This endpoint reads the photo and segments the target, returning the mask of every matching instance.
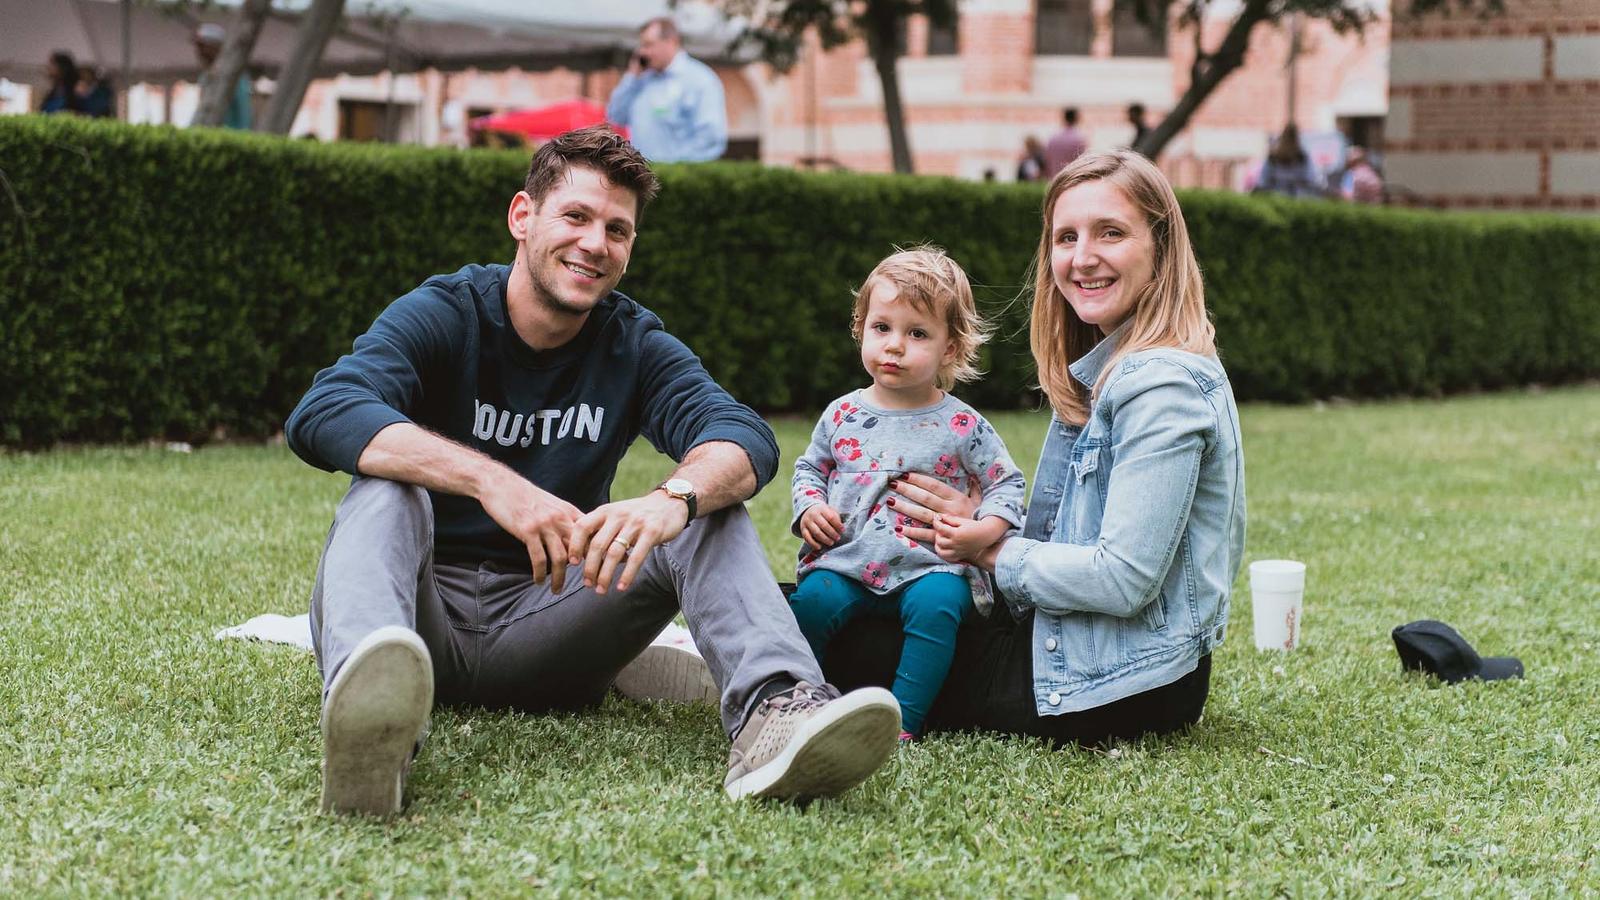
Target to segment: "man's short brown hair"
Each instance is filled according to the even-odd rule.
[[[660,181],[635,147],[607,125],[599,124],[568,132],[542,144],[533,155],[523,189],[538,207],[574,165],[596,170],[610,184],[630,190],[636,197],[635,225],[641,220],[644,208],[659,193]]]
[[[659,16],[646,21],[639,29],[638,33],[642,35],[647,30],[654,26],[658,29],[657,34],[658,38],[666,40],[676,40],[681,42],[681,35],[675,22],[670,16]]]

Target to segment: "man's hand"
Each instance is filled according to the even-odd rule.
[[[568,556],[567,539],[572,526],[580,517],[581,511],[570,503],[541,489],[507,468],[504,477],[498,479],[492,489],[483,492],[480,501],[486,513],[502,528],[527,546],[534,583],[543,582],[548,575],[553,591],[560,592],[564,585]]]
[[[567,556],[566,540],[571,525],[582,514],[575,506],[537,486],[501,462],[409,422],[396,422],[379,431],[362,451],[356,469],[363,475],[417,485],[432,491],[475,498],[496,524],[527,546],[534,582],[550,577],[553,590],[558,592],[563,588]]]
[[[934,551],[945,561],[980,564],[987,551],[998,542],[1010,527],[1010,523],[997,516],[989,516],[977,521],[968,518],[941,515],[934,518]],[[990,563],[986,568],[992,568],[994,555],[990,555]]]
[[[575,567],[582,564],[584,583],[603,595],[614,580],[619,591],[628,591],[649,553],[655,546],[672,540],[686,528],[686,502],[656,490],[640,498],[610,503],[596,509],[573,522],[568,539],[568,564]]]
[[[837,510],[825,503],[818,503],[806,509],[802,514],[799,522],[800,536],[811,546],[819,550],[827,549],[835,545],[843,535],[843,521]]]

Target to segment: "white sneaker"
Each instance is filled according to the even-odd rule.
[[[634,700],[653,700],[689,704],[704,703],[716,706],[720,700],[720,692],[710,674],[709,669],[687,630],[675,623],[671,623],[617,676],[614,685],[621,694]]]
[[[321,810],[325,813],[359,813],[384,817],[400,811],[404,782],[417,743],[425,728],[433,701],[433,676],[431,657],[423,641],[413,630],[398,626],[386,626],[371,633],[356,646],[331,684],[322,715],[324,750]]]
[[[835,796],[864,781],[890,758],[897,747],[901,721],[899,705],[890,691],[875,687],[861,688],[843,696],[831,685],[814,686],[802,681],[792,690],[766,699],[757,706],[733,743],[724,787],[731,798],[776,798],[803,802],[814,798]]]

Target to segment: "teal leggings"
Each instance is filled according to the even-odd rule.
[[[928,713],[952,664],[958,627],[973,608],[969,584],[962,576],[940,572],[927,574],[890,593],[879,596],[851,578],[828,571],[814,571],[805,576],[789,600],[800,628],[819,662],[823,660],[828,643],[839,630],[858,616],[898,617],[906,635],[892,690],[901,707],[903,730],[920,736]]]

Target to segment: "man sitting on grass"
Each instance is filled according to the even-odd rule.
[[[518,248],[512,265],[471,266],[427,281],[389,306],[338,362],[320,373],[285,425],[290,448],[310,464],[356,475],[334,516],[311,598],[312,633],[323,678],[323,810],[390,814],[401,806],[404,778],[435,701],[538,712],[593,707],[618,674],[680,610],[721,692],[721,720],[733,743],[725,785],[729,795],[799,799],[837,794],[864,780],[893,753],[899,729],[899,710],[890,693],[873,687],[841,697],[823,678],[769,570],[755,529],[741,503],[774,475],[779,450],[769,426],[715,383],[696,358],[650,311],[614,289],[627,267],[640,214],[660,185],[635,148],[601,125],[546,142],[534,155],[524,187],[511,201],[506,222]],[[609,489],[619,461],[639,433],[681,464],[660,486],[641,497],[609,503]]]

